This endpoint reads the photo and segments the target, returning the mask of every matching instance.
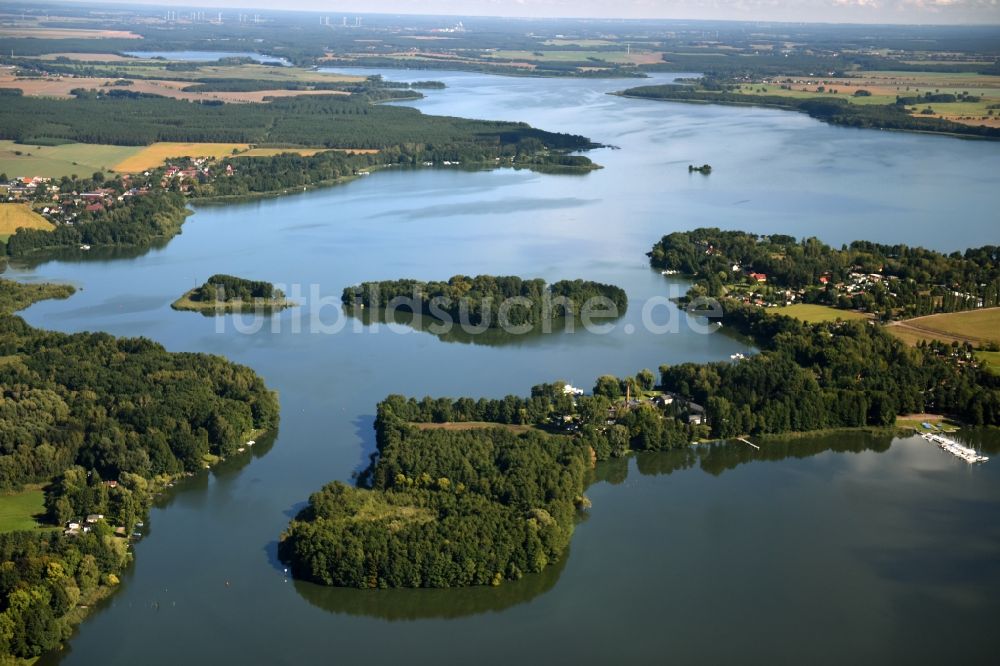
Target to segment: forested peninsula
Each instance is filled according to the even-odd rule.
[[[247,440],[277,426],[278,400],[253,371],[211,354],[169,353],[161,346],[143,338],[118,338],[102,333],[65,334],[34,329],[10,312],[42,298],[69,296],[73,288],[54,285],[25,285],[0,279],[0,423],[0,502],[41,486],[44,490],[44,525],[29,531],[0,532],[0,653],[30,660],[58,646],[97,601],[113,592],[123,570],[131,562],[130,536],[149,508],[154,495],[181,475],[193,473],[243,448]]]
[[[271,283],[264,281],[255,281],[224,274],[215,274],[200,286],[188,291],[181,297],[172,303],[171,307],[176,310],[195,311],[210,315],[232,312],[275,312],[296,305],[285,298],[285,294]]]
[[[691,295],[729,298],[746,304],[783,305],[794,302],[822,304],[842,310],[869,313],[884,321],[1000,305],[1000,246],[988,245],[948,254],[903,244],[882,244],[857,240],[837,250],[815,238],[799,239],[783,234],[764,235],[702,227],[689,232],[675,232],[664,236],[649,252],[651,265],[672,274],[680,274],[694,278]]]
[[[556,318],[575,317],[588,313],[592,316],[617,317],[625,313],[629,304],[624,290],[617,286],[582,280],[562,280],[549,285],[542,279],[523,279],[517,276],[501,276],[481,275],[473,277],[458,275],[446,281],[426,282],[408,279],[367,282],[345,288],[342,294],[342,303],[348,308],[407,310],[412,314],[427,315],[437,320],[492,328],[534,326]]]
[[[377,453],[355,487],[333,482],[314,495],[282,536],[279,553],[295,576],[328,585],[362,587],[444,587],[501,583],[544,568],[561,557],[573,530],[575,513],[590,504],[583,495],[594,462],[638,451],[687,447],[698,439],[775,435],[845,428],[893,428],[899,414],[942,412],[974,425],[1000,425],[1000,376],[969,360],[970,354],[940,343],[908,347],[873,321],[830,321],[810,323],[722,295],[724,325],[752,338],[761,353],[731,361],[660,366],[658,376],[646,369],[631,377],[600,376],[588,396],[560,382],[533,387],[530,397],[409,399],[394,394],[379,404],[375,421]],[[698,230],[688,252],[680,251],[687,236],[667,236],[650,252],[654,265],[672,266],[696,276],[691,290],[704,294],[718,274],[704,271],[717,246],[696,237],[706,233],[729,234],[718,246],[732,248],[753,238],[754,250],[743,259],[769,257],[790,280],[825,264],[815,244],[779,237],[754,237],[738,232]],[[767,243],[785,243],[784,265]],[[726,256],[725,273],[736,273]],[[962,257],[951,255],[946,261],[961,263]]]
[[[940,118],[915,116],[908,113],[905,107],[907,100],[902,98],[895,104],[854,105],[843,99],[801,99],[780,95],[747,94],[701,85],[664,84],[629,88],[615,94],[630,97],[690,103],[762,106],[802,112],[821,121],[840,126],[950,134],[967,137],[1000,140],[1000,128],[964,124]]]
[[[189,212],[186,207],[185,198],[177,192],[163,191],[148,191],[128,197],[119,205],[112,208],[89,211],[84,209],[73,224],[61,224],[50,230],[20,228],[8,239],[5,247],[7,256],[18,258],[28,256],[41,251],[65,248],[89,248],[95,246],[118,246],[146,248],[151,246],[155,241],[169,239],[178,233]]]
[[[221,142],[260,147],[264,154],[195,160],[178,154],[159,167],[109,178],[102,173],[19,184],[15,200],[33,203],[55,224],[55,230],[16,230],[5,247],[6,255],[19,257],[45,250],[107,246],[150,247],[155,239],[168,239],[180,231],[186,201],[227,200],[276,195],[342,182],[384,168],[442,166],[469,168],[514,167],[561,173],[585,173],[597,167],[586,156],[568,154],[598,146],[583,136],[542,131],[523,123],[425,115],[413,108],[377,104],[371,93],[291,96],[263,103],[233,104],[200,103],[143,95],[95,95],[81,90],[73,100],[62,100],[5,94],[0,109],[0,137],[29,145],[52,145],[76,141],[117,145],[148,145],[157,142]]]
[[[41,138],[118,145],[147,145],[157,141],[247,143],[267,145],[379,150],[408,145],[419,154],[439,146],[448,146],[455,156],[495,157],[504,149],[513,150],[519,143],[530,140],[553,149],[582,150],[595,147],[591,141],[581,136],[543,131],[518,122],[477,120],[423,114],[417,109],[373,103],[366,95],[307,95],[278,98],[266,103],[232,104],[193,102],[139,94],[119,96],[92,95],[82,90],[75,99],[63,100],[7,94],[0,108],[0,137],[31,145]]]

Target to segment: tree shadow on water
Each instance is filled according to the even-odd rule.
[[[377,452],[376,434],[374,428],[375,415],[361,415],[352,421],[355,431],[355,436],[361,441],[360,452],[360,460],[352,472],[351,478],[357,480],[359,486],[367,487],[366,480],[366,473],[373,465]]]
[[[481,586],[440,589],[418,589],[410,588],[388,589],[361,589],[330,587],[297,580],[293,581],[296,591],[309,603],[331,613],[371,617],[391,621],[430,619],[450,619],[501,611],[530,601],[544,594],[553,588],[564,569],[571,552],[568,548],[559,560],[539,573],[525,575],[520,580],[504,583],[498,587]]]

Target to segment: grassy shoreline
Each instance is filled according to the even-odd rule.
[[[199,289],[195,288],[188,291],[171,304],[171,308],[178,311],[189,311],[198,312],[207,316],[213,316],[234,313],[254,313],[261,312],[267,314],[275,313],[288,308],[299,307],[299,303],[285,299],[283,295],[279,298],[267,300],[263,299],[256,299],[252,302],[234,301],[214,301],[210,302],[193,300],[191,296]]]

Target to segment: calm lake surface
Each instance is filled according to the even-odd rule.
[[[644,254],[663,233],[706,225],[819,237],[836,245],[858,238],[955,250],[997,242],[999,146],[994,143],[830,127],[802,115],[772,110],[671,104],[607,96],[633,82],[505,78],[466,73],[382,71],[393,80],[441,79],[450,86],[412,104],[428,113],[524,121],[546,129],[578,133],[615,147],[589,153],[604,169],[582,176],[539,175],[528,171],[386,170],[341,186],[254,203],[200,207],[169,245],[134,258],[83,256],[7,271],[16,279],[70,281],[84,289],[67,301],[39,303],[23,314],[32,325],[51,329],[149,336],[172,350],[213,352],[254,367],[281,396],[282,427],[247,453],[180,485],[153,511],[134,566],[116,596],[82,625],[67,651],[45,663],[113,664],[371,662],[578,663],[940,661],[987,662],[987,639],[1000,612],[1000,458],[974,469],[923,441],[855,433],[773,442],[757,453],[742,444],[713,446],[602,464],[588,493],[594,505],[560,565],[498,589],[365,591],[321,588],[287,579],[275,557],[277,536],[312,491],[363,468],[373,448],[373,406],[389,393],[488,396],[527,392],[532,384],[561,378],[588,388],[600,373],[628,374],[670,362],[724,360],[748,347],[725,333],[697,334],[677,311],[658,304],[652,319],[677,331],[658,335],[642,325],[643,305],[685,289],[648,268]],[[631,298],[629,311],[607,335],[582,332],[473,340],[361,327],[339,315],[340,290],[363,280],[398,278],[443,279],[458,273],[594,279],[621,285]],[[302,287],[304,307],[283,311],[254,334],[238,333],[233,317],[218,320],[170,310],[170,302],[217,271]],[[961,436],[996,454],[1000,449],[996,434],[969,432]],[[687,173],[688,163],[713,165],[711,177]],[[340,333],[310,333],[313,317]]]

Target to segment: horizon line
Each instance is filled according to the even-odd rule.
[[[518,21],[558,21],[659,22],[690,22],[771,25],[802,25],[884,27],[970,27],[1000,30],[1000,20],[990,24],[972,20],[941,23],[927,22],[898,23],[879,21],[831,21],[788,19],[697,18],[663,17],[611,17],[589,16],[512,16],[492,14],[455,14],[374,11],[327,10],[298,8],[280,9],[250,5],[241,7],[234,6],[222,7],[207,2],[203,4],[174,4],[167,2],[144,2],[140,0],[100,0],[96,3],[85,0],[51,0],[44,4],[63,5],[86,5],[90,8],[104,5],[127,6],[137,11],[147,8],[192,9],[238,12],[242,10],[264,11],[279,14],[310,14],[321,15],[342,14],[354,16],[377,16],[384,17],[405,16],[435,18],[479,18]],[[38,4],[27,0],[0,0],[0,5],[23,5],[36,8]]]

